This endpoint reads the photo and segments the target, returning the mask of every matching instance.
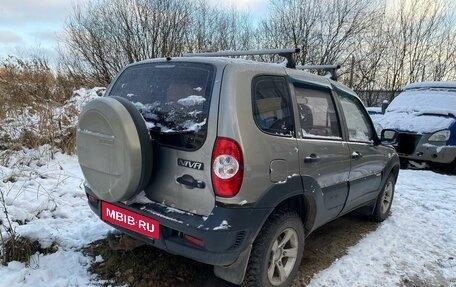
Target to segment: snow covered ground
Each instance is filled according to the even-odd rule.
[[[381,224],[377,230],[369,234],[355,246],[349,249],[348,254],[336,261],[327,269],[316,275],[308,286],[456,286],[456,176],[442,175],[429,171],[401,170],[396,187],[391,216]],[[404,285],[409,282],[414,285]]]
[[[87,270],[91,259],[84,256],[79,252],[80,248],[95,240],[103,238],[110,228],[102,222],[98,218],[88,207],[83,189],[83,177],[78,164],[76,156],[69,156],[58,153],[54,154],[54,159],[51,159],[51,151],[49,147],[43,147],[38,150],[24,150],[9,156],[9,160],[0,166],[0,188],[4,195],[8,213],[17,233],[25,237],[39,240],[43,249],[55,244],[59,247],[56,253],[48,255],[36,255],[31,259],[30,266],[26,267],[23,263],[12,262],[7,266],[0,266],[0,286],[85,286],[91,284],[92,275]],[[0,207],[0,220],[6,225],[4,209]],[[0,228],[5,237],[4,228]],[[0,157],[7,156],[1,153]]]
[[[81,247],[93,241],[104,237],[111,229],[94,215],[88,207],[83,189],[83,178],[77,162],[77,157],[55,153],[52,160],[49,148],[43,147],[38,150],[25,150],[9,155],[9,161],[0,164],[0,187],[4,194],[10,218],[15,221],[16,232],[24,236],[39,240],[43,247],[57,244],[58,252],[47,255],[35,254],[29,266],[18,262],[12,262],[5,266],[0,266],[0,286],[93,286],[99,283],[94,276],[87,271],[92,259],[83,255],[80,251]],[[426,171],[401,170],[396,190],[391,216],[375,231],[369,234],[356,245],[350,248],[347,255],[334,262],[329,268],[315,275],[309,286],[404,286],[404,282],[411,282],[418,285],[412,286],[456,286],[456,176],[444,175]],[[0,211],[0,219],[4,222],[5,214]]]

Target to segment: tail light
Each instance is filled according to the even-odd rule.
[[[238,143],[232,139],[223,137],[218,137],[215,142],[212,157],[212,183],[216,195],[220,197],[234,197],[239,192],[243,179],[243,173],[244,167],[242,151]]]

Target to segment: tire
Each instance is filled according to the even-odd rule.
[[[304,238],[305,236],[302,222],[299,216],[295,212],[289,211],[282,211],[273,214],[269,217],[256,239],[250,256],[245,278],[242,286],[256,286],[260,287],[281,286],[290,286],[298,271],[303,254],[304,248]]]
[[[79,163],[87,185],[99,199],[110,202],[116,202],[129,199],[145,188],[150,179],[153,159],[153,149],[149,131],[142,116],[132,103],[122,98],[114,97],[102,97],[91,101],[84,108],[79,117],[76,138],[76,144]]]
[[[394,196],[395,184],[395,178],[394,174],[390,174],[383,187],[382,190],[378,196],[376,201],[374,211],[371,217],[372,220],[378,222],[382,222],[388,217],[391,207]]]

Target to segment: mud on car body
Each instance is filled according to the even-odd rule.
[[[90,102],[80,115],[77,136],[78,157],[85,179],[89,205],[102,219],[116,228],[158,248],[212,265],[216,275],[230,282],[250,286],[289,286],[296,275],[302,257],[305,237],[321,225],[356,209],[361,209],[377,221],[385,220],[390,210],[399,166],[399,159],[393,147],[378,139],[366,110],[354,92],[337,82],[305,72],[277,65],[235,59],[208,57],[183,57],[148,60],[127,66],[114,80],[103,97]]]

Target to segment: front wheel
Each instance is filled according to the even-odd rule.
[[[250,257],[243,286],[259,286],[263,287],[268,286],[289,286],[294,279],[298,271],[303,254],[304,248],[304,231],[302,222],[300,218],[295,212],[289,211],[275,213],[268,219],[258,236],[254,244]]]
[[[394,195],[395,185],[395,178],[394,174],[390,174],[382,190],[378,196],[375,206],[374,211],[371,217],[373,221],[382,222],[387,218],[390,211]]]

